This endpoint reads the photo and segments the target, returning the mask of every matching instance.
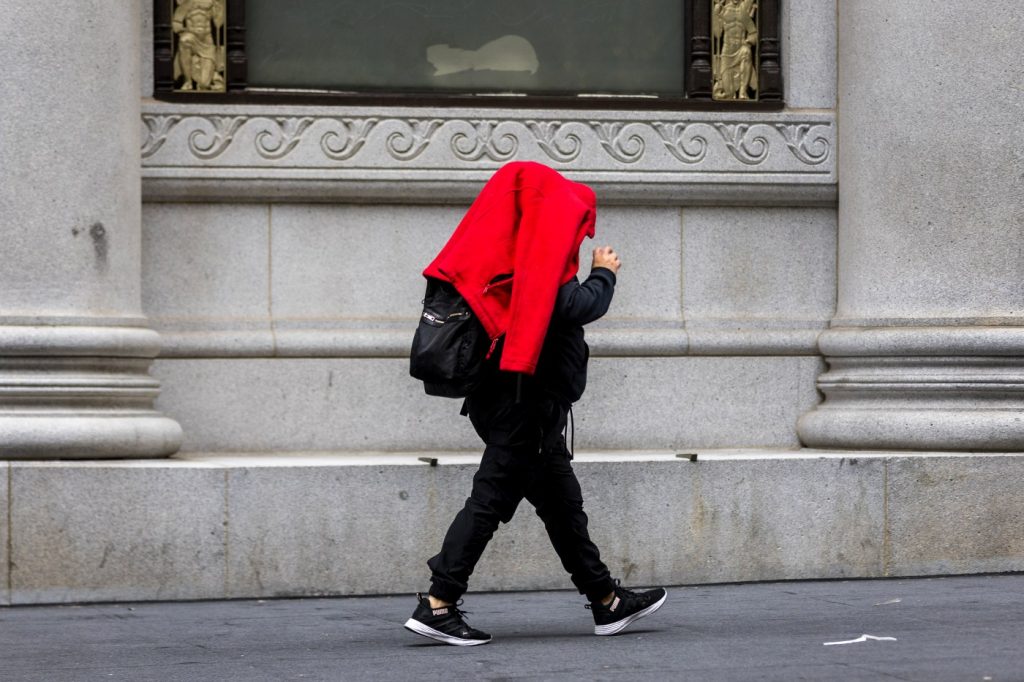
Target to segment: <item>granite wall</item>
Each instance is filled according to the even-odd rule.
[[[491,172],[510,159],[535,159],[596,188],[599,204],[596,242],[584,245],[585,275],[592,246],[612,243],[625,260],[611,314],[587,330],[594,354],[590,387],[577,412],[577,442],[584,448],[797,447],[796,419],[819,401],[814,379],[824,370],[815,341],[834,313],[836,285],[835,2],[785,2],[782,20],[788,107],[777,113],[654,112],[187,105],[143,100],[143,307],[164,348],[152,371],[163,383],[159,407],[184,425],[184,451],[475,449],[477,440],[452,401],[428,398],[407,374],[405,357],[422,298],[422,269],[439,249]],[[152,92],[152,77],[144,73],[143,96]]]

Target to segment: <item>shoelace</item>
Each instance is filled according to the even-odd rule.
[[[639,594],[621,586],[620,579],[616,578],[614,581],[613,593],[623,601],[630,599],[639,599]],[[592,603],[584,604],[584,608],[588,610],[592,610]],[[607,608],[607,605],[601,604],[601,606]]]
[[[466,623],[465,615],[470,612],[463,610],[459,608],[463,603],[464,600],[460,599],[458,602],[450,607],[449,608],[454,611],[457,617],[465,623]]]
[[[622,599],[635,599],[639,598],[639,594],[621,586],[620,581],[617,577],[614,581],[615,585],[614,592]]]

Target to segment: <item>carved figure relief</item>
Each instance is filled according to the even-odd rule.
[[[225,0],[176,0],[176,7],[172,17],[172,29],[176,37],[173,63],[175,84],[182,80],[176,89],[182,91],[207,91],[222,92],[226,89],[225,80],[226,52],[223,30],[225,23]]]
[[[713,85],[712,92],[714,100],[740,100],[757,99],[758,85],[756,51],[758,38],[757,15],[758,7],[757,0],[713,0],[712,19],[712,63]]]

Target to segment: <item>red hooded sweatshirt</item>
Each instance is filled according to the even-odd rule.
[[[568,180],[549,167],[533,162],[511,162],[499,169],[487,183],[445,246],[422,274],[452,283],[479,318],[489,336],[494,340],[505,334],[500,370],[534,374],[553,309],[558,288],[576,275],[579,265],[579,249],[584,237],[593,237],[596,212],[596,197],[589,187]]]

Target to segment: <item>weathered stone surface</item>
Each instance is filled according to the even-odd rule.
[[[467,420],[458,417],[459,402],[424,395],[421,383],[408,376],[408,360],[288,359],[178,360],[157,361],[153,369],[165,384],[160,400],[161,408],[185,421],[186,451],[255,451],[453,449],[475,447],[475,437]]]
[[[459,402],[424,395],[421,383],[409,377],[407,359],[239,359],[157,360],[152,371],[164,385],[158,407],[184,424],[186,451],[244,451],[477,449],[478,440],[467,420],[458,416]],[[794,447],[796,418],[819,400],[813,382],[820,369],[820,360],[812,357],[678,357],[674,358],[595,358],[591,361],[588,389],[575,411],[577,444],[586,449],[653,449],[683,447]]]
[[[882,512],[882,461],[834,458],[805,460],[768,460],[756,459],[724,459],[640,467],[624,463],[584,465],[580,474],[585,487],[593,491],[587,501],[593,511],[595,537],[614,573],[636,584],[656,584],[677,581],[720,582],[785,578],[867,576],[880,575]]]
[[[162,357],[406,357],[425,282],[419,274],[461,220],[465,207],[320,205],[146,204],[143,249],[145,310],[162,336]],[[626,261],[609,315],[589,330],[594,355],[816,355],[815,339],[828,314],[820,312],[835,286],[822,284],[833,275],[834,212],[827,210],[773,210],[766,228],[758,218],[765,210],[686,211],[693,220],[689,249],[682,249],[679,208],[607,206],[600,209],[596,239],[581,245],[581,278],[588,274],[593,246],[612,243]],[[745,277],[759,287],[750,293],[753,303],[745,303],[738,288],[727,284],[729,274]],[[749,273],[735,261],[758,250],[764,254],[756,272]],[[683,329],[681,292],[690,291],[691,318]],[[797,275],[799,288],[786,286],[787,268]],[[812,259],[820,260],[821,274],[809,274]],[[237,256],[225,262],[219,255],[233,249]]]
[[[364,330],[385,337],[396,319],[405,321],[406,337],[420,311],[424,280],[421,273],[460,222],[466,207],[406,206],[371,207],[344,205],[257,205],[147,204],[144,241],[145,311],[173,341],[177,335],[219,332],[224,340],[223,354],[251,354],[253,349],[236,347],[225,335],[234,332],[241,338],[267,324],[267,315],[272,313],[275,331],[281,333],[281,351],[285,353],[321,332]],[[621,276],[610,318],[625,326],[656,323],[681,325],[679,209],[609,207],[601,211],[599,236],[581,247],[581,279],[589,272],[592,248],[598,244],[613,244],[632,267]],[[229,250],[236,254],[228,263],[220,256]]]
[[[376,207],[337,205],[275,205],[272,209],[273,310],[275,318],[286,328],[303,319],[307,327],[322,325],[372,327],[374,323],[400,319],[409,320],[409,329],[414,329],[421,309],[425,281],[421,273],[447,241],[465,213],[466,207],[406,206]]]
[[[154,32],[153,21],[153,8],[152,3],[141,3],[140,13],[141,31],[141,59],[139,64],[140,68],[141,98],[149,98],[153,96],[154,88],[153,45],[153,36]]]
[[[181,332],[191,332],[203,330],[264,330],[270,336],[270,257],[269,253],[270,207],[265,205],[146,204],[143,211],[143,307],[155,328]]]
[[[738,327],[764,327],[766,320],[777,320],[776,326],[786,322],[797,328],[812,323],[821,325],[829,320],[835,308],[836,214],[831,209],[741,208],[686,208],[683,212],[683,282],[684,308],[688,326],[698,326],[701,320],[728,320]]]
[[[882,529],[882,461],[832,459],[775,461],[749,460],[577,463],[575,467],[583,488],[592,535],[612,573],[626,584],[649,585],[683,582],[718,582],[826,577],[873,576],[881,575]],[[542,587],[572,588],[528,503],[523,505],[507,529],[499,530],[479,566],[473,589],[533,589],[539,575]]]
[[[700,447],[792,447],[797,445],[795,428],[796,418],[818,401],[813,379],[820,370],[820,359],[803,357],[691,357],[687,358],[596,358],[591,361],[587,391],[575,410],[577,441],[582,447],[596,449],[650,449]]]
[[[1020,483],[1024,478],[1024,460],[1018,456],[987,456],[971,454],[952,457],[913,457],[893,458],[888,465],[888,527],[886,569],[889,575],[926,575],[961,573],[1024,571],[1024,499]]]
[[[120,463],[12,463],[11,468],[11,603],[210,598],[224,597],[225,505],[224,472],[201,465],[157,462],[128,462]]]
[[[436,552],[448,525],[468,494],[479,455],[440,452],[384,454],[188,455],[161,462],[16,463],[12,465],[13,603],[242,597],[329,594],[405,593],[426,589],[430,576],[424,561]],[[1023,570],[1022,507],[1013,484],[1024,474],[1021,455],[975,456],[826,453],[815,451],[701,451],[694,462],[666,452],[580,453],[573,464],[584,491],[591,532],[613,574],[631,585],[962,573]],[[472,591],[571,587],[529,503],[523,503],[510,524],[500,527],[471,580]],[[435,467],[416,459],[424,455],[438,459]]]
[[[437,551],[448,523],[468,494],[474,464],[431,467],[419,462],[417,466],[304,467],[300,468],[262,467],[231,471],[229,483],[231,529],[229,545],[229,597],[274,595],[278,596],[308,594],[364,594],[427,590],[426,559]]]
[[[59,12],[46,12],[34,3],[4,7],[5,78],[0,95],[0,135],[4,150],[0,173],[0,219],[4,237],[4,267],[0,269],[0,325],[11,318],[102,317],[138,316],[140,308],[139,295],[139,86],[140,22],[136,4],[110,0],[75,4]],[[41,35],[74,36],[74,59],[62,59],[60,68],[55,68],[51,42],[38,40]],[[86,30],[102,17],[102,29]]]
[[[146,371],[159,346],[157,335],[146,329],[140,302],[140,265],[139,66],[141,17],[136,3],[101,0],[93,3],[75,3],[56,13],[34,3],[5,6],[1,41],[10,51],[0,92],[0,138],[4,151],[0,171],[0,229],[4,243],[0,290],[0,457],[22,459],[69,457],[150,457],[171,455],[181,442],[180,426],[150,409],[158,388]],[[38,38],[42,35],[74,36],[74,56],[56,68],[51,44]],[[84,344],[99,352],[88,356],[81,351]]]
[[[744,459],[692,463],[668,457],[632,461],[575,463],[584,491],[591,532],[613,574],[632,584],[645,584],[881,575],[883,512],[883,460],[826,459],[772,461]],[[255,467],[232,472],[229,485],[231,503],[230,596],[425,591],[430,577],[424,561],[437,552],[447,526],[468,495],[475,463],[438,466],[362,466],[343,469]],[[512,522],[498,530],[471,581],[473,591],[572,587],[530,505],[524,501]]]
[[[6,462],[0,462],[0,605],[10,604],[10,587],[9,578],[10,574],[9,549],[9,496],[9,474],[10,464]]]
[[[1024,190],[1020,145],[1006,143],[1024,137],[1020,92],[1006,85],[1024,78],[1024,63],[1004,64],[1001,55],[1012,49],[1024,27],[1024,10],[1019,4],[994,14],[966,4],[949,3],[938,6],[916,0],[895,5],[879,2],[839,3],[840,174],[837,313],[820,343],[831,368],[818,383],[827,400],[799,422],[802,443],[816,447],[919,450],[1024,451],[1024,365],[1005,351],[1008,336],[1020,348],[1024,321],[1024,219],[1019,198]],[[923,58],[939,39],[947,56],[938,66]],[[1000,74],[991,78],[978,78],[979,73]]]
[[[594,240],[585,240],[581,248],[579,277],[582,282],[589,273],[595,246],[613,246],[624,264],[618,275],[613,302],[609,311],[599,324],[587,329],[650,326],[680,327],[682,322],[681,279],[682,254],[680,209],[674,208],[612,206],[599,208]]]
[[[784,74],[785,100],[788,108],[813,108],[834,109],[836,105],[837,32],[836,25],[836,0],[787,0],[781,4],[782,18],[782,57]]]
[[[1019,248],[1024,241],[1024,218],[1019,199],[1024,193],[1021,146],[1007,141],[1024,138],[1020,90],[1010,85],[1024,80],[1024,60],[1005,61],[1024,31],[1024,4],[1011,4],[989,13],[970,3],[884,2],[839,3],[840,147],[841,199],[839,203],[839,295],[836,325],[882,326],[909,319],[955,322],[973,318],[979,323],[1001,318],[1024,320],[1024,262]],[[938,41],[944,46],[941,67],[921,56],[933,52]]]

